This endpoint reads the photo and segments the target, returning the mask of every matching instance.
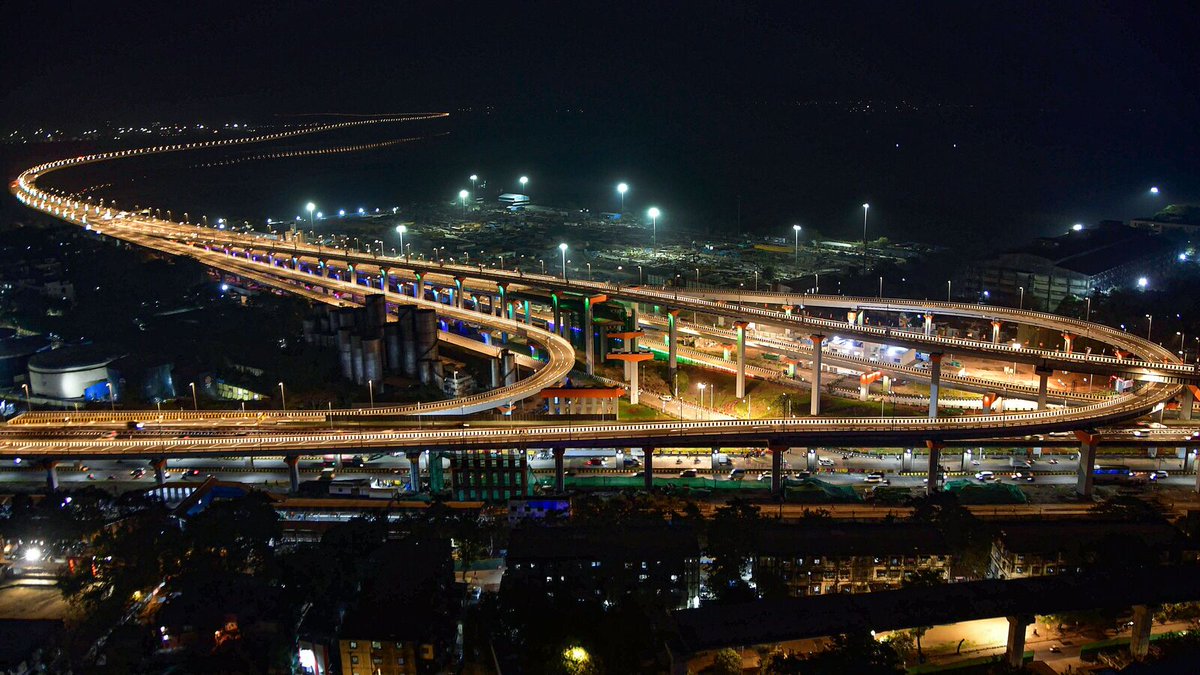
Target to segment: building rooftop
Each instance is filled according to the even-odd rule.
[[[50,371],[72,370],[77,369],[104,366],[121,356],[120,351],[107,347],[89,344],[64,347],[37,353],[29,361],[29,366],[36,369]]]
[[[911,523],[861,523],[819,522],[794,525],[779,525],[763,528],[757,538],[757,550],[761,555],[776,556],[808,555],[817,556],[849,556],[909,554],[945,554],[949,548],[940,532],[930,525]]]
[[[1060,236],[1039,238],[1028,244],[1005,252],[1004,256],[1024,255],[1042,258],[1054,266],[1090,276],[1099,274],[1133,260],[1170,252],[1174,246],[1168,239],[1148,231],[1106,221],[1100,225],[1066,233]]]
[[[997,536],[1009,550],[1024,553],[1039,553],[1043,554],[1084,548],[1111,537],[1115,537],[1159,550],[1184,543],[1184,536],[1168,523],[1106,521],[1060,521],[1032,522],[1028,521],[1009,523],[999,526]]]
[[[664,523],[663,525],[635,525],[618,528],[585,528],[570,526],[541,527],[535,526],[516,529],[511,534],[506,561],[560,559],[616,559],[637,561],[679,558],[698,558],[701,553],[696,531],[690,526]]]

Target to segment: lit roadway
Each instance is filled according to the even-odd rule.
[[[420,300],[361,283],[357,273],[352,280],[329,279],[304,270],[306,261],[338,261],[359,271],[388,269],[389,279],[405,280],[420,272],[429,285],[453,286],[455,278],[525,286],[561,293],[696,311],[810,334],[837,335],[936,352],[950,352],[1083,373],[1123,375],[1145,381],[1137,392],[1082,406],[1032,412],[940,418],[831,418],[631,423],[511,424],[494,429],[442,428],[384,431],[290,430],[284,420],[325,422],[327,410],[262,413],[163,413],[163,419],[204,424],[216,420],[250,422],[243,435],[186,437],[182,428],[175,438],[114,437],[97,439],[21,437],[21,428],[65,427],[78,423],[127,420],[154,421],[158,414],[149,411],[108,413],[42,413],[22,418],[0,440],[0,456],[58,458],[244,456],[427,449],[588,447],[911,446],[933,441],[1011,437],[1089,429],[1133,419],[1167,402],[1180,392],[1179,384],[1200,381],[1196,365],[1183,364],[1162,346],[1109,327],[1043,313],[999,307],[896,299],[726,293],[717,301],[693,293],[574,280],[488,268],[410,260],[273,240],[188,225],[100,207],[37,187],[38,177],[69,166],[156,153],[257,142],[350,126],[405,121],[403,117],[321,126],[255,138],[162,146],[60,160],[26,170],[10,187],[25,205],[109,236],[173,254],[190,256],[210,266],[309,297],[329,291],[350,302],[367,294],[385,292],[389,301],[433,305],[442,316],[462,319],[491,330],[525,334],[550,352],[547,364],[515,385],[465,399],[417,406],[340,411],[334,414],[451,413],[496,408],[556,384],[574,364],[573,350],[565,341],[548,332],[502,318]],[[929,335],[914,330],[860,325],[803,315],[804,308],[848,308],[885,312],[930,313],[1031,325],[1088,338],[1124,352],[1122,357],[1021,348],[977,340]],[[793,305],[801,314],[732,302],[736,294],[744,301]]]

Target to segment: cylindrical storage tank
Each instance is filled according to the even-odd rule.
[[[365,327],[368,329],[377,328],[381,328],[386,324],[387,314],[387,305],[385,296],[380,293],[369,294],[365,298]]]
[[[341,367],[342,376],[348,380],[353,378],[352,353],[352,340],[351,336],[352,332],[350,328],[340,328],[337,333],[337,342]]]
[[[397,310],[397,326],[399,331],[402,363],[400,368],[406,377],[417,377],[417,353],[415,339],[415,307],[408,305],[398,305]]]
[[[373,382],[375,389],[379,390],[384,372],[384,341],[382,337],[371,337],[362,339],[362,352],[363,374],[364,380]]]
[[[352,368],[352,380],[358,384],[364,384],[365,380],[363,370],[363,349],[361,336],[354,334],[351,338],[352,356],[351,360]]]
[[[437,346],[438,332],[437,316],[435,310],[429,309],[418,309],[415,314],[415,340],[418,363],[435,362],[438,358],[438,350]],[[427,384],[431,381],[433,371],[427,371],[422,366],[422,383]]]
[[[403,368],[400,334],[399,326],[395,324],[389,324],[384,329],[385,355],[386,353],[385,368],[387,372],[398,372]]]

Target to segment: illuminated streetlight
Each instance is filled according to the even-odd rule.
[[[279,381],[278,385],[281,395],[281,409],[286,412],[286,399],[284,386],[283,382]]]
[[[1148,279],[1145,277],[1139,277],[1137,281],[1137,285],[1140,290],[1145,290],[1148,285]]]
[[[567,277],[566,258],[566,253],[568,249],[568,245],[564,242],[559,244],[559,249],[562,256],[562,266],[563,278],[565,281]]]
[[[471,180],[472,184],[472,191],[473,193],[476,189],[476,185],[478,178],[479,177],[475,174],[471,174],[469,178]]]
[[[624,211],[624,197],[628,189],[628,185],[623,182],[617,185],[617,190],[620,196],[621,210],[622,214]]]
[[[799,224],[794,224],[793,227],[795,243],[794,260],[795,263],[798,264],[798,238],[802,228]]]
[[[527,176],[522,176],[518,179],[520,184],[522,193],[524,193],[527,184],[529,180]]]
[[[193,398],[194,406],[194,410],[198,410],[198,399],[195,384],[194,382],[190,382],[189,385]]]
[[[647,211],[652,220],[652,245],[656,246],[656,224],[657,218],[661,215],[661,211],[656,207],[652,207]]]
[[[401,251],[405,251],[404,246],[404,235],[407,231],[406,225],[400,224],[395,229],[399,236],[400,240],[400,247]],[[408,255],[406,251],[405,254],[406,262],[408,259]]]
[[[307,202],[306,209],[310,218],[310,227],[315,227],[315,221],[313,216],[316,206],[313,202]]]
[[[1072,230],[1077,232],[1079,231],[1083,231],[1084,227],[1082,223],[1076,223],[1072,226]]]
[[[865,256],[867,252],[867,220],[869,208],[870,207],[869,203],[863,203],[862,208],[864,209],[863,232],[863,250]]]
[[[465,200],[470,193],[464,189],[459,191],[459,196],[463,211],[465,216]]]
[[[1149,191],[1150,193],[1155,195],[1159,194],[1160,190],[1157,186],[1152,186]]]

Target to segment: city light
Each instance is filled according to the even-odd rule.
[[[1155,195],[1159,194],[1160,190],[1157,186],[1154,186],[1149,189],[1150,193]]]
[[[22,557],[25,562],[35,562],[41,559],[43,554],[42,550],[37,547],[28,547],[23,553]]]
[[[652,220],[652,245],[656,245],[656,226],[657,218],[661,215],[661,211],[656,207],[650,207],[648,211],[649,216]]]
[[[1148,285],[1148,279],[1145,277],[1139,277],[1137,281],[1138,288],[1144,290]]]
[[[620,196],[621,204],[621,212],[624,213],[624,199],[625,195],[629,188],[627,184],[622,182],[617,185],[617,190]]]
[[[521,190],[523,193],[529,180],[527,176],[522,176],[518,179],[521,186]]]
[[[1075,223],[1072,227],[1072,230],[1077,232],[1083,230],[1084,228],[1083,224],[1079,223]]]

